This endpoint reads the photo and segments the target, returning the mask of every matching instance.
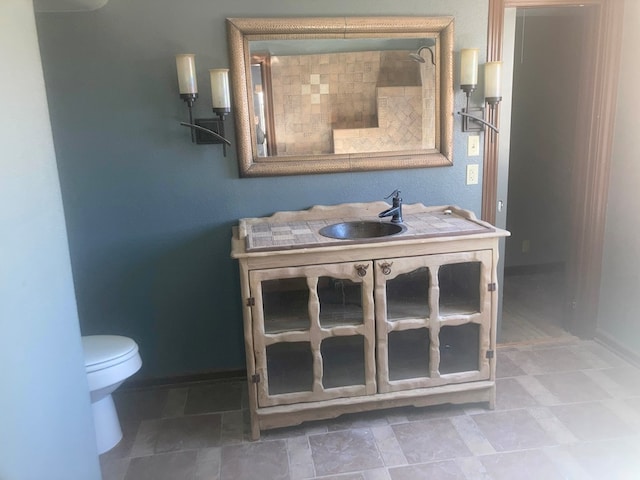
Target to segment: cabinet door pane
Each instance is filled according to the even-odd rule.
[[[248,297],[252,320],[255,372],[262,377],[257,383],[259,405],[263,407],[324,400],[369,394],[376,391],[373,288],[374,276],[372,262],[360,261],[252,270],[249,276],[249,283],[254,296]]]
[[[331,388],[354,385],[365,385],[365,364],[364,337],[360,335],[355,336],[333,337],[324,339],[321,344],[321,352],[323,363],[323,379],[322,381],[324,388]]]
[[[439,267],[438,276],[440,290],[439,304],[441,316],[460,314],[470,314],[480,312],[481,262],[467,262],[461,263],[446,264]]]
[[[407,318],[426,318],[430,316],[429,305],[429,269],[426,267],[421,267],[408,273],[398,275],[394,278],[387,281],[386,285],[387,305],[387,321],[396,321]]]
[[[265,333],[274,333],[293,330],[309,330],[309,315],[308,311],[309,291],[306,278],[302,277],[295,278],[285,278],[261,281]]]
[[[310,343],[308,342],[282,342],[267,346],[266,350],[268,377],[268,387],[269,395],[274,395],[297,392],[308,392],[312,391],[313,383],[313,360]]]
[[[321,326],[326,328],[341,325],[359,325],[363,323],[362,293],[362,283],[356,283],[348,279],[341,279],[323,276],[318,279],[317,291],[320,305],[320,322]]]
[[[457,326],[444,326],[440,328],[440,333],[439,337],[440,345],[440,363],[439,370],[441,374],[453,373],[479,370],[479,360],[480,328],[479,324],[470,323]]]
[[[422,377],[429,377],[429,346],[430,340],[429,329],[424,328],[388,332],[388,353],[389,381],[408,379]]]

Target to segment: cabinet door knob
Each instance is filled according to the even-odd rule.
[[[391,273],[391,269],[390,267],[392,266],[393,262],[385,262],[380,265],[382,273],[385,275],[389,275]]]
[[[366,276],[369,265],[359,264],[354,266],[357,271],[357,274],[361,277],[362,277]]]

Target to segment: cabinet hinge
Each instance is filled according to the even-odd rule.
[[[251,382],[256,384],[259,383],[260,383],[260,374],[255,374],[251,376]]]
[[[255,306],[255,298],[253,297],[249,297],[247,300],[246,305],[250,307]]]
[[[494,357],[494,350],[487,350],[486,354],[486,358],[489,359],[495,358]]]
[[[496,291],[497,287],[497,284],[495,283],[489,283],[488,286],[488,291],[492,292]]]

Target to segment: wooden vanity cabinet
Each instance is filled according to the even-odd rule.
[[[259,438],[261,430],[298,424],[304,421],[335,417],[345,413],[407,405],[423,406],[446,403],[487,402],[492,409],[495,401],[495,336],[497,303],[496,274],[498,238],[508,232],[494,230],[489,234],[395,240],[339,246],[249,252],[236,227],[231,255],[239,260],[244,308],[244,327],[252,439]]]

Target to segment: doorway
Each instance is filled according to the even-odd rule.
[[[510,28],[505,28],[513,37],[513,48],[505,49],[505,62],[512,62],[512,84],[509,164],[506,187],[502,189],[507,192],[506,227],[512,234],[505,242],[501,343],[541,341],[569,338],[567,314],[569,304],[567,278],[571,232],[571,186],[579,100],[576,72],[580,72],[585,45],[582,41],[587,22],[584,8],[565,7],[543,8],[515,8],[505,14],[505,22],[515,22]]]
[[[592,338],[596,335],[608,190],[611,165],[622,36],[624,0],[582,0],[578,3],[572,0],[489,0],[487,61],[502,60],[503,40],[505,49],[516,35],[509,37],[506,32],[506,13],[516,8],[561,7],[585,8],[589,18],[587,31],[583,40],[586,54],[582,62],[583,69],[575,74],[580,80],[576,85],[579,91],[579,109],[575,155],[581,166],[573,169],[571,179],[571,208],[570,249],[566,275],[570,308],[566,317],[569,331],[583,338]],[[500,116],[510,120],[510,95],[504,97],[499,109],[489,116],[493,123],[501,127],[499,141],[485,141],[483,167],[482,219],[506,229],[506,209],[500,207],[506,202],[506,181],[498,181],[509,170],[509,136],[504,132],[511,124],[507,121],[500,125]],[[499,288],[502,289],[503,265],[498,265]],[[498,334],[500,338],[501,316],[501,301],[499,305]],[[505,82],[511,87],[511,75],[505,77]],[[504,252],[504,244],[501,244],[501,259]],[[551,77],[546,71],[542,76]]]

